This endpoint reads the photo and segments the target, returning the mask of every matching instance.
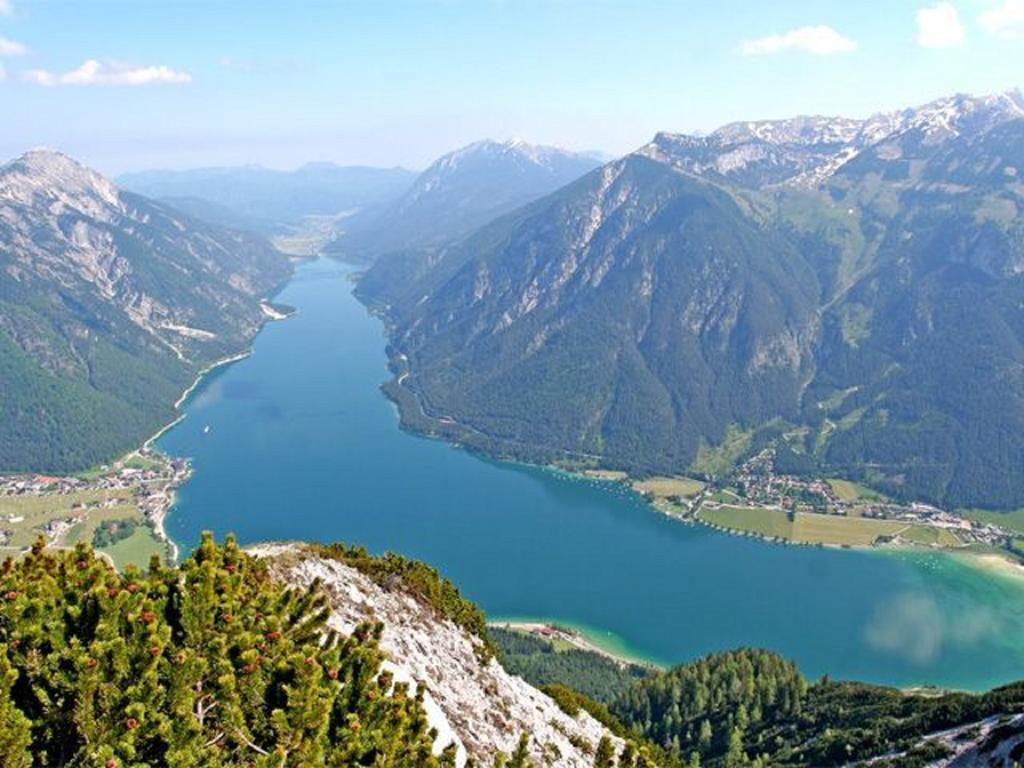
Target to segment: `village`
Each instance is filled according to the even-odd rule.
[[[176,546],[167,535],[164,526],[166,517],[173,503],[175,490],[188,478],[191,470],[187,460],[170,458],[149,448],[143,448],[110,465],[82,475],[58,476],[27,474],[0,477],[0,549],[13,553],[24,551],[41,536],[52,546],[71,546],[80,541],[92,542],[96,530],[102,526],[117,531],[118,525],[137,532],[130,541],[110,553],[117,566],[124,561],[143,566],[153,552],[161,554],[163,559],[177,559]]]
[[[726,477],[712,479],[693,493],[651,498],[657,507],[668,514],[732,532],[792,543],[846,546],[919,545],[943,548],[989,548],[1013,552],[1014,533],[1008,529],[920,502],[900,503],[854,482],[778,473],[775,468],[775,449],[770,446],[748,459]]]

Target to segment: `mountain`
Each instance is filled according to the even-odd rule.
[[[242,352],[266,319],[260,302],[290,275],[290,262],[261,239],[196,221],[165,205],[120,190],[108,180],[56,151],[34,150],[0,168],[0,363],[0,471],[63,471],[80,470],[108,460],[145,439],[175,416],[174,402],[201,370],[220,358]]]
[[[211,168],[180,171],[156,170],[125,174],[117,180],[123,188],[149,197],[164,200],[191,215],[222,225],[243,228],[263,234],[273,234],[301,223],[303,217],[313,215],[334,215],[389,201],[401,195],[415,179],[415,173],[399,168],[384,169],[356,166],[340,166],[330,163],[308,163],[295,171],[277,171],[254,166]]]
[[[1024,221],[1019,214],[1024,203],[1024,100],[1017,91],[988,97],[953,96],[916,108],[858,120],[814,117],[728,125],[705,137],[659,134],[649,145],[437,252],[411,282],[363,280],[358,295],[389,316],[393,360],[402,377],[388,388],[402,404],[405,423],[498,453],[536,461],[559,459],[604,464],[639,472],[718,474],[757,446],[782,439],[797,469],[864,480],[893,494],[947,505],[1014,508],[1024,500],[1024,359]]]
[[[404,276],[422,269],[421,259],[442,245],[463,236],[494,219],[558,189],[597,167],[600,162],[592,157],[555,148],[534,145],[516,139],[504,142],[480,141],[441,157],[419,176],[408,191],[392,204],[346,221],[343,233],[327,250],[350,261],[372,261],[383,254],[396,253],[370,280],[388,282],[391,275]]]
[[[436,571],[391,555],[381,559],[370,558],[357,550],[296,544],[282,545],[271,544],[254,547],[249,552],[268,563],[275,580],[302,589],[318,584],[327,592],[331,628],[349,635],[362,623],[376,620],[385,624],[379,645],[389,658],[382,667],[396,682],[424,688],[424,703],[429,727],[436,730],[435,744],[438,749],[454,743],[459,766],[469,759],[479,766],[491,766],[499,753],[512,754],[524,733],[528,738],[528,754],[536,766],[559,766],[565,768],[590,768],[594,763],[592,753],[603,737],[613,738],[618,752],[623,744],[587,712],[567,714],[547,695],[507,672],[497,658],[480,659],[482,626],[474,632],[437,609],[436,600],[444,588],[416,589],[437,582]],[[417,571],[430,576],[416,578]],[[398,570],[388,567],[402,562]]]

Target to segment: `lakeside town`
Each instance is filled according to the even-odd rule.
[[[177,560],[177,547],[165,532],[165,520],[174,500],[174,493],[189,477],[191,469],[187,460],[171,458],[149,447],[144,447],[109,466],[81,475],[55,476],[40,474],[23,474],[0,477],[0,551],[19,552],[29,548],[40,535],[52,546],[71,546],[82,540],[93,543],[96,531],[102,529],[117,536],[118,527],[135,534],[123,548],[123,558],[111,557],[117,566],[121,558],[142,567],[152,553],[162,554],[162,560]]]
[[[631,486],[646,497],[659,510],[674,517],[737,534],[750,535],[778,542],[830,546],[919,546],[1003,553],[1015,559],[1021,559],[1015,543],[1020,534],[1006,527],[920,502],[898,502],[859,484],[844,480],[796,476],[775,471],[775,447],[769,447],[749,458],[726,476],[700,481],[687,478],[660,478],[630,482]]]

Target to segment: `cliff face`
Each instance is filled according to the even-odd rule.
[[[504,670],[495,659],[482,664],[477,653],[481,641],[450,621],[440,619],[432,608],[416,600],[396,585],[392,590],[380,586],[352,567],[320,557],[301,544],[268,544],[249,549],[250,554],[267,559],[275,577],[301,588],[319,579],[330,598],[332,613],[329,626],[347,635],[361,622],[379,621],[385,624],[381,647],[390,657],[383,667],[394,674],[396,680],[427,688],[425,702],[431,726],[437,730],[436,751],[455,742],[460,766],[470,759],[479,765],[490,765],[498,752],[512,753],[523,733],[530,735],[530,753],[537,765],[564,768],[591,768],[594,749],[607,729],[584,712],[573,718],[563,712],[551,698]]]

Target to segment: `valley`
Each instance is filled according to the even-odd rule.
[[[533,334],[524,359],[537,366],[510,391],[506,372],[489,379],[484,400],[452,399],[465,382],[466,365],[436,355],[431,305],[464,280],[470,254],[531,234],[518,217],[542,216],[555,198],[598,185],[598,196],[631,205],[651,188],[665,200],[681,194],[703,222],[694,238],[747,260],[744,288],[774,306],[765,286],[784,291],[788,329],[804,311],[799,292],[822,289],[800,281],[805,266],[789,238],[755,231],[747,220],[753,198],[689,163],[686,141],[661,135],[641,152],[587,175],[590,159],[519,143],[481,143],[444,157],[402,198],[382,175],[362,194],[382,196],[361,215],[282,212],[267,220],[279,247],[308,258],[323,249],[361,261],[376,248],[405,247],[364,271],[315,258],[300,262],[282,294],[268,286],[252,298],[257,308],[255,357],[229,350],[217,335],[192,322],[163,320],[161,325],[190,345],[174,352],[198,378],[174,406],[186,416],[167,425],[141,452],[88,477],[19,474],[6,481],[6,538],[13,549],[24,549],[38,533],[60,547],[90,538],[120,567],[160,552],[171,555],[209,526],[251,542],[277,538],[341,539],[424,558],[453,574],[497,622],[532,628],[565,627],[565,642],[664,666],[742,642],[782,650],[810,670],[899,685],[937,684],[975,689],[1013,678],[1016,652],[1004,656],[1006,671],[978,668],[973,659],[988,644],[1001,647],[1024,619],[1006,598],[1023,590],[1014,531],[992,515],[964,516],[886,485],[885,479],[825,461],[832,441],[859,426],[868,411],[855,383],[814,397],[820,421],[809,426],[776,395],[811,372],[772,368],[792,347],[761,348],[757,364],[775,383],[751,392],[758,409],[779,407],[787,414],[763,424],[729,420],[715,440],[695,433],[654,461],[641,458],[657,445],[665,425],[644,411],[659,387],[633,392],[654,359],[636,360],[615,386],[614,429],[607,421],[591,442],[552,440],[546,429],[594,429],[576,421],[601,404],[593,388],[633,352],[584,345],[595,357],[576,370],[577,357],[559,358],[560,332],[536,324],[533,293],[495,319],[494,334]],[[523,195],[541,196],[570,177],[568,187],[459,241],[432,241],[433,206],[449,207],[448,186],[469,197],[494,163],[517,164]],[[543,430],[507,428],[514,411],[492,411],[493,398],[545,398],[560,392],[565,374],[578,380],[570,403]],[[183,194],[208,180],[206,175],[150,178],[169,187],[168,202],[212,219],[231,219]],[[480,303],[512,276],[489,268],[471,273]],[[794,632],[812,617],[837,633],[826,649]],[[868,271],[846,263],[825,313]],[[667,626],[628,602],[639,592],[671,609]],[[845,317],[841,331],[854,347],[869,337],[865,314]],[[587,273],[595,288],[613,277],[615,236],[605,244],[606,265]],[[390,206],[420,211],[381,242]],[[792,275],[772,274],[759,261],[762,248],[780,253]],[[961,636],[951,618],[967,610],[985,630]],[[799,617],[784,599],[787,581],[808,594]],[[746,591],[772,570],[777,600]],[[740,632],[720,605],[761,617]],[[600,239],[606,213],[592,213],[587,237]],[[701,632],[681,628],[692,613],[712,618]],[[83,194],[118,197],[88,176]],[[641,296],[666,279],[643,269]],[[707,358],[709,376],[723,376],[732,362]],[[378,387],[395,403],[404,432],[397,431]],[[482,454],[468,455],[409,433],[421,433]],[[634,285],[627,280],[610,295],[628,304]],[[480,340],[480,317],[464,339],[470,351]],[[505,563],[512,579],[483,572],[492,562]],[[204,346],[229,352],[200,367]],[[599,566],[619,548],[618,567],[607,573]],[[444,540],[473,541],[474,557]],[[725,591],[700,594],[699,584],[723,584]],[[694,420],[724,416],[716,404]],[[577,263],[555,278],[568,286]],[[821,211],[804,207],[801,228]],[[601,320],[597,305],[584,310],[586,319]],[[355,303],[352,288],[380,320]],[[685,312],[719,312],[690,303]],[[720,142],[744,139],[723,129]],[[305,170],[287,181],[307,185]],[[649,316],[648,331],[667,321]],[[754,312],[743,323],[764,323]]]
[[[753,3],[389,0],[277,3],[0,0],[0,85],[7,118],[0,134],[0,768],[1022,768],[1024,764],[1024,89],[1024,0],[947,0]]]
[[[206,376],[184,405],[186,417],[161,437],[157,447],[171,456],[188,457],[194,472],[178,492],[167,530],[177,542],[193,541],[203,529],[236,532],[243,542],[289,539],[362,542],[373,552],[391,550],[436,564],[496,621],[565,625],[612,653],[664,665],[737,645],[767,646],[798,660],[805,672],[907,686],[936,685],[977,690],[1017,678],[1023,661],[1024,580],[974,561],[927,548],[855,548],[781,547],[676,521],[655,509],[616,473],[584,474],[485,459],[397,429],[394,409],[377,388],[388,379],[383,327],[351,296],[353,269],[325,260],[301,263],[291,284],[274,299],[297,308],[293,318],[264,328],[249,358]],[[639,487],[667,498],[695,491],[692,481],[662,479]],[[812,638],[802,629],[812,623],[819,629]]]

